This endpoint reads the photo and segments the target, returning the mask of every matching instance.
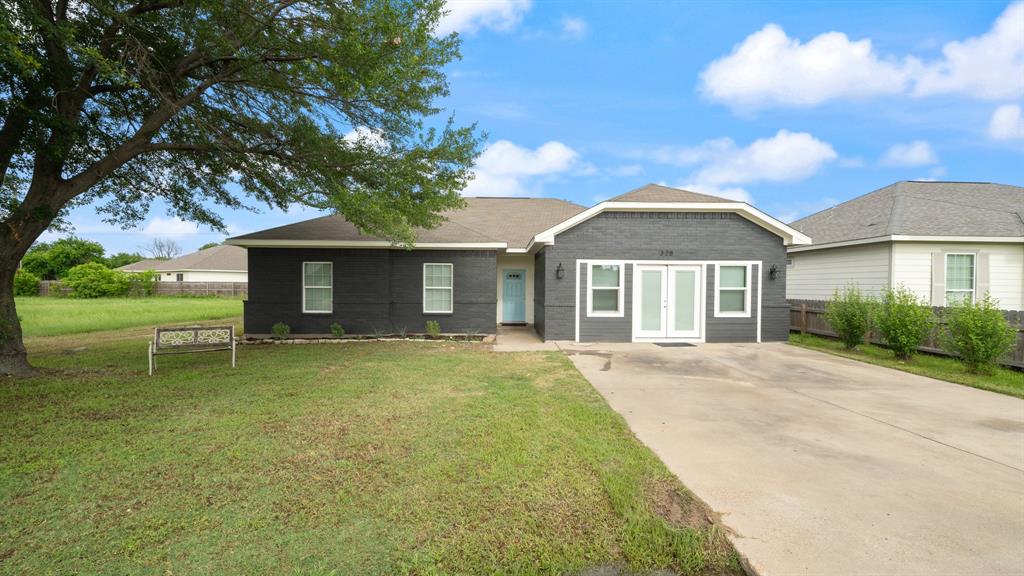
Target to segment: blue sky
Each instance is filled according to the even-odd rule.
[[[463,34],[463,60],[450,66],[451,96],[442,103],[460,124],[476,121],[490,136],[467,194],[559,197],[588,205],[652,181],[745,200],[787,221],[906,178],[1024,183],[1024,2],[755,2],[531,2],[524,0],[450,3],[451,14],[441,26]],[[175,238],[187,251],[226,235],[177,220],[158,206],[142,226],[128,232],[102,223],[90,208],[78,208],[71,217],[79,235],[102,242],[109,251],[133,251],[155,236]],[[287,214],[261,208],[261,213],[225,212],[231,233],[241,233],[313,217],[318,213],[298,208]]]

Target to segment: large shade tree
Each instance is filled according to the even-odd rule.
[[[266,205],[283,209],[297,203],[340,213],[366,231],[404,244],[413,240],[415,228],[438,225],[438,211],[456,207],[481,141],[474,128],[433,121],[441,111],[435,103],[448,92],[443,67],[458,56],[458,37],[434,34],[443,10],[443,0],[89,0],[0,0],[0,374],[30,372],[13,297],[13,278],[20,259],[44,230],[60,227],[69,208],[92,203],[112,224],[137,225],[158,198],[177,216],[223,229],[218,207],[239,208]]]

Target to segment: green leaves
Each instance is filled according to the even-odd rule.
[[[413,241],[415,228],[437,225],[437,212],[457,207],[481,142],[475,126],[461,127],[439,118],[436,100],[449,92],[443,68],[458,57],[458,37],[433,35],[443,7],[442,0],[314,1],[241,0],[138,3],[104,0],[75,4],[64,14],[51,13],[48,4],[16,3],[0,7],[9,17],[0,27],[5,49],[0,55],[0,112],[8,126],[20,110],[26,126],[0,141],[0,176],[10,172],[0,193],[0,218],[14,222],[28,214],[47,223],[71,202],[94,202],[109,222],[129,226],[144,219],[153,200],[163,199],[177,216],[224,229],[218,207],[241,208],[249,203],[284,208],[296,203],[339,212],[366,232],[406,243]],[[357,133],[373,134],[378,146],[350,137]]]

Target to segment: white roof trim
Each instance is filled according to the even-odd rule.
[[[677,212],[733,212],[782,237],[787,245],[804,245],[811,244],[811,239],[805,235],[746,203],[736,202],[602,202],[536,235],[527,248],[528,251],[536,244],[553,244],[556,235],[585,221],[605,211]]]
[[[800,252],[851,246],[874,243],[894,241],[909,242],[988,243],[1024,243],[1024,237],[997,237],[975,236],[926,236],[904,235],[888,235],[868,238],[819,244],[789,247],[788,252]]]
[[[235,238],[227,240],[225,244],[247,247],[311,248],[392,248],[401,249],[402,245],[387,241],[342,241],[320,240],[276,240]],[[447,249],[480,250],[503,250],[507,248],[507,243],[502,242],[480,243],[427,243],[417,242],[411,248],[416,249]]]

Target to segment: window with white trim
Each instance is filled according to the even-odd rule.
[[[612,316],[619,317],[623,316],[623,291],[622,287],[623,281],[622,277],[623,264],[590,264],[588,268],[588,316]]]
[[[453,313],[453,265],[449,263],[424,263],[423,268],[423,312],[429,314],[436,314]]]
[[[945,285],[946,305],[950,306],[974,300],[975,284],[975,255],[970,253],[947,253],[945,257],[946,261]]]
[[[303,262],[303,300],[302,307],[303,313],[331,313],[333,309],[333,262]]]
[[[750,265],[717,265],[715,281],[716,285],[716,316],[750,317]]]

